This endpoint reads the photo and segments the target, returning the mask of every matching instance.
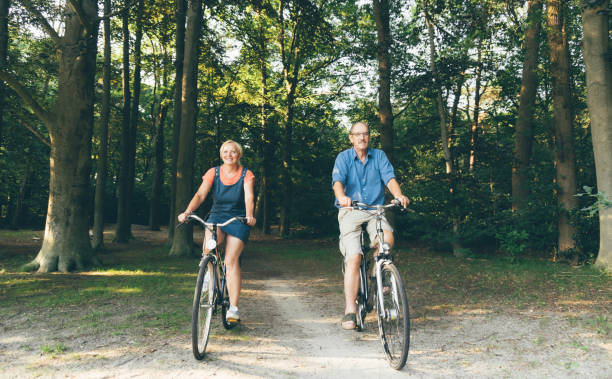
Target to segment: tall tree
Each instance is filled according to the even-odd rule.
[[[168,240],[172,241],[174,237],[174,233],[176,222],[176,185],[177,175],[176,177],[179,145],[179,139],[181,123],[182,86],[185,40],[186,0],[176,0],[176,10],[175,14],[176,20],[175,44],[176,48],[174,96],[173,107],[173,120],[170,175],[170,205],[169,213],[170,217],[168,227]]]
[[[124,243],[128,242],[130,235],[129,193],[130,189],[130,170],[131,134],[130,129],[131,125],[130,121],[131,111],[130,75],[129,58],[130,54],[129,9],[127,6],[122,16],[122,35],[123,39],[122,48],[122,57],[123,61],[122,70],[122,80],[123,102],[122,115],[121,150],[120,164],[117,195],[118,199],[117,210],[117,218],[114,241],[120,243]]]
[[[389,0],[373,0],[373,8],[377,31],[377,48],[378,70],[378,83],[379,117],[381,124],[381,141],[382,147],[391,162],[394,163],[393,155],[393,139],[394,135],[393,124],[394,118],[392,110],[391,97],[391,75],[392,69],[390,55],[390,50],[392,39],[390,29],[390,19]]]
[[[98,28],[97,2],[93,0],[66,0],[63,12],[63,35],[59,35],[40,11],[28,0],[20,2],[51,38],[58,53],[58,86],[56,100],[52,111],[44,108],[21,83],[18,78],[0,69],[0,78],[13,88],[26,104],[47,127],[51,141],[49,198],[43,244],[37,256],[23,268],[41,272],[60,271],[66,272],[75,268],[81,269],[92,261],[93,255],[88,233],[88,213],[91,159],[91,140],[93,125],[94,85]]]
[[[9,37],[8,28],[8,19],[10,4],[10,0],[0,0],[0,70],[6,70],[7,66],[8,50]],[[4,124],[3,117],[5,105],[5,83],[0,81],[0,146],[2,146]]]
[[[575,209],[577,205],[576,190],[576,173],[573,132],[573,120],[571,98],[569,70],[569,54],[567,40],[566,24],[562,2],[558,0],[548,0],[546,5],[548,26],[547,31],[550,55],[550,64],[552,83],[553,113],[555,136],[555,148],[556,186],[559,209],[558,228],[558,252],[564,252],[575,248],[575,242],[574,238],[575,228],[570,222],[569,212]]]
[[[127,216],[125,220],[128,236],[131,236],[131,229],[133,209],[132,200],[134,196],[134,186],[136,173],[135,169],[137,136],[140,117],[140,101],[142,74],[142,49],[143,27],[144,0],[138,0],[137,4],[135,17],[136,27],[133,52],[134,60],[134,68],[133,91],[130,120],[129,137],[129,157],[128,161],[129,165],[128,177],[127,210]]]
[[[536,68],[540,39],[542,0],[529,0],[528,7],[527,25],[523,44],[524,54],[518,114],[514,139],[514,156],[512,172],[512,210],[521,210],[526,203],[529,191],[527,172],[532,151],[534,110],[536,96],[537,82]]]
[[[202,26],[202,0],[190,0],[187,11],[187,23],[185,35],[185,49],[182,86],[181,123],[177,164],[176,181],[175,218],[186,208],[193,194],[192,182],[193,174],[195,130],[198,110],[197,104],[198,90],[197,92],[198,61],[200,46],[200,37]],[[170,255],[181,256],[189,256],[193,254],[193,235],[191,226],[186,226],[174,232]]]
[[[104,248],[103,238],[104,218],[104,193],[107,175],[108,149],[108,132],[110,109],[110,80],[111,58],[111,38],[110,17],[105,17],[103,23],[104,54],[103,59],[103,86],[101,110],[99,144],[95,193],[94,202],[94,217],[92,247],[96,250]],[[104,14],[108,16],[111,12],[111,0],[104,0]]]
[[[612,194],[612,66],[610,60],[609,10],[610,4],[609,0],[583,0],[582,20],[584,35],[583,41],[584,57],[586,69],[587,101],[591,120],[591,129],[597,179],[597,187],[599,191],[609,198]],[[599,251],[596,262],[597,265],[612,271],[612,207],[601,204],[599,210],[600,234]]]

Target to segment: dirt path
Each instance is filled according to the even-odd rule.
[[[543,313],[527,310],[521,312],[509,310],[493,312],[489,310],[473,310],[468,313],[453,313],[442,318],[415,315],[412,325],[410,353],[406,367],[399,372],[390,369],[385,359],[378,338],[375,316],[368,315],[366,330],[361,333],[342,330],[339,325],[343,302],[336,278],[300,276],[297,272],[284,273],[269,270],[264,259],[245,268],[241,307],[243,322],[235,329],[227,332],[215,319],[207,359],[198,362],[192,356],[189,329],[165,338],[158,334],[129,331],[116,335],[91,336],[68,325],[69,318],[78,319],[81,309],[63,310],[61,314],[14,314],[0,322],[0,377],[19,378],[29,377],[86,378],[146,378],[161,377],[184,378],[418,378],[475,377],[612,378],[612,339],[598,335],[585,324],[593,315]],[[49,340],[60,341],[70,349],[61,354],[41,354],[37,347]],[[119,318],[138,312],[124,304],[121,309],[103,309]]]

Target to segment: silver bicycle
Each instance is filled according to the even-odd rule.
[[[365,325],[364,321],[367,313],[375,307],[378,319],[379,335],[386,356],[393,368],[399,370],[404,367],[408,354],[410,339],[410,322],[408,302],[404,284],[398,269],[393,262],[389,244],[379,242],[374,260],[375,267],[374,276],[370,279],[371,265],[371,259],[368,254],[369,249],[366,243],[366,224],[362,224],[361,239],[362,258],[360,268],[360,284],[356,301],[357,305],[357,330],[362,331]],[[384,241],[382,222],[386,209],[399,206],[399,202],[395,200],[389,204],[383,205],[372,205],[354,201],[350,208],[356,211],[367,212],[376,215],[376,230],[378,241]]]

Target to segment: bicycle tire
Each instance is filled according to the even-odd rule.
[[[226,279],[224,284],[222,284],[223,288],[222,295],[221,301],[222,299],[221,315],[222,321],[224,328],[228,330],[233,328],[239,323],[232,323],[227,321],[226,319],[226,315],[228,308],[229,310],[230,304],[229,297],[227,287],[227,281]]]
[[[192,348],[195,359],[202,360],[205,356],[205,351],[209,338],[210,328],[215,302],[215,288],[214,271],[215,265],[209,256],[202,260],[197,279],[193,303],[192,318],[191,322],[192,326]],[[208,271],[209,276],[207,292],[204,286],[204,279]]]
[[[387,286],[391,289],[385,294],[382,289],[377,292],[379,297],[382,293],[384,309],[377,310],[379,329],[379,334],[383,348],[392,368],[399,370],[403,368],[406,362],[409,349],[410,339],[410,322],[408,302],[404,284],[397,268],[391,263],[384,263],[381,270],[383,287]],[[380,308],[380,300],[376,304]]]

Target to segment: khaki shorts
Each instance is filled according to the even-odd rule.
[[[371,246],[376,244],[377,237],[376,232],[376,216],[372,213],[359,210],[345,209],[339,209],[338,219],[340,232],[339,245],[340,251],[344,257],[345,262],[353,255],[362,253],[361,248],[360,236],[361,232],[361,225],[367,222],[367,231],[372,242]],[[382,229],[393,233],[393,229],[385,217],[382,218]]]

